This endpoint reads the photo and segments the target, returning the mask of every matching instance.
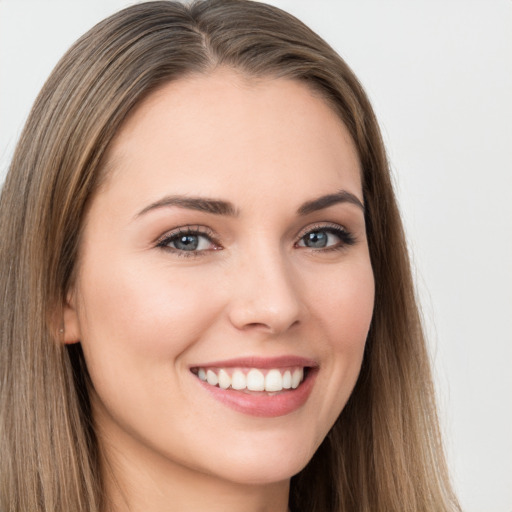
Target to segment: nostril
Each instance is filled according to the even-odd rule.
[[[268,323],[258,322],[253,322],[242,326],[241,330],[247,331],[256,330],[266,331],[275,334],[288,330],[295,327],[299,324],[299,320],[295,320],[288,326],[284,328],[279,325],[275,322],[269,321]]]

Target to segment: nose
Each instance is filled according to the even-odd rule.
[[[300,323],[304,309],[299,290],[300,283],[294,274],[292,264],[277,250],[259,251],[259,254],[252,254],[239,263],[238,267],[230,277],[232,284],[230,301],[228,311],[230,321],[237,329],[245,331],[259,331],[273,335],[280,334]]]

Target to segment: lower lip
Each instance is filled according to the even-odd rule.
[[[312,390],[316,377],[317,373],[316,369],[309,369],[307,376],[301,384],[295,389],[288,390],[274,394],[267,394],[263,392],[252,394],[230,389],[223,389],[219,387],[210,385],[196,378],[197,382],[201,385],[217,400],[229,407],[239,412],[253,416],[264,417],[275,417],[287,415],[295,411],[305,404]]]

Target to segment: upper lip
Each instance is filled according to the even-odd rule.
[[[318,363],[312,359],[291,355],[282,355],[284,356],[272,357],[267,357],[253,356],[214,361],[210,362],[192,365],[190,368],[203,368],[212,367],[222,368],[237,367],[256,368],[267,369],[293,367],[317,367]]]

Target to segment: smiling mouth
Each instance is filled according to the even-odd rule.
[[[195,368],[191,368],[192,373],[199,379],[210,386],[226,390],[229,389],[249,393],[259,392],[274,393],[297,389],[307,377],[309,369],[308,367],[297,366],[295,367],[262,369],[245,367],[235,368],[199,367]]]

